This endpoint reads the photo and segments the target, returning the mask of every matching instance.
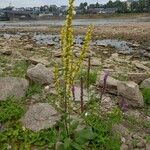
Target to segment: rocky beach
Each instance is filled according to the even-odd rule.
[[[85,73],[88,67],[90,57],[90,66],[91,76],[90,93],[94,93],[94,97],[99,99],[105,73],[109,74],[106,84],[106,91],[102,98],[100,107],[101,113],[105,115],[113,111],[114,109],[119,108],[122,110],[122,121],[117,124],[113,125],[112,131],[119,134],[120,140],[120,150],[150,150],[150,21],[134,21],[128,20],[126,21],[109,22],[97,23],[99,21],[93,21],[94,28],[93,31],[92,36],[86,56],[84,59],[80,75]],[[25,112],[18,119],[21,125],[24,130],[39,131],[53,127],[60,118],[61,114],[57,110],[53,104],[54,100],[57,99],[56,92],[53,81],[53,70],[55,65],[62,66],[61,57],[62,56],[61,49],[60,36],[61,24],[54,25],[55,21],[54,24],[42,23],[19,23],[21,22],[10,23],[6,22],[0,23],[0,109],[2,109],[2,103],[13,97],[15,103],[21,104]],[[88,19],[87,24],[82,24],[80,19],[74,26],[74,34],[75,32],[73,53],[75,58],[80,57],[80,49],[82,46],[84,40],[84,36],[90,22]],[[75,88],[75,99],[74,114],[71,114],[75,117],[78,116],[78,112],[80,104],[80,81],[78,76]],[[6,121],[0,111],[0,134],[9,129],[9,123],[5,123]],[[84,103],[88,106],[89,100],[87,90],[84,89]],[[144,89],[149,89],[148,94],[144,95]],[[7,144],[7,148],[11,149],[11,145]],[[32,146],[33,150],[35,150],[38,146]]]

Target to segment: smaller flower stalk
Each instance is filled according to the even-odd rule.
[[[104,94],[105,94],[107,85],[107,81],[109,74],[109,72],[106,72],[103,79],[103,84],[100,97],[100,103],[102,99]]]

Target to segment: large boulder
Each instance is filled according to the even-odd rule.
[[[42,64],[38,64],[32,68],[28,69],[27,72],[27,76],[31,81],[40,83],[41,84],[48,84],[52,83],[52,77],[53,75],[52,70],[51,70],[47,68],[43,65]]]
[[[147,78],[149,79],[145,79],[141,84],[140,87],[143,88],[150,88],[150,78]]]
[[[128,100],[127,101],[127,102],[129,106],[136,107],[143,107],[144,105],[143,97],[141,92],[140,92],[138,84],[136,84],[136,83],[132,81],[127,81],[129,82],[118,82],[117,87],[118,91],[118,95],[123,97]]]
[[[28,89],[29,83],[26,79],[13,77],[0,77],[0,101],[6,100],[9,97],[13,97],[17,99],[25,96],[26,90]]]
[[[41,131],[39,130],[50,128],[54,126],[57,122],[58,121],[60,120],[60,116],[56,110],[52,106],[47,103],[39,103],[35,104],[29,107],[29,109],[21,119],[21,120],[23,127],[24,127],[33,131]]]
[[[106,92],[114,94],[117,94],[117,83],[121,81],[119,81],[110,76],[108,76],[106,83]],[[104,84],[104,79],[105,73],[101,73],[101,75],[97,77],[96,85],[100,87],[101,88],[103,88]]]

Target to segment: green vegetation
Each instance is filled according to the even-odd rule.
[[[26,61],[24,60],[20,60],[18,61],[17,61],[11,73],[13,75],[11,76],[18,77],[24,77],[26,73],[28,66]]]
[[[148,136],[145,136],[146,141],[149,143],[150,143],[150,135],[146,135]]]
[[[29,98],[33,96],[35,94],[41,94],[42,92],[42,86],[41,85],[37,83],[33,83],[33,85],[32,83],[26,93],[26,97]]]
[[[98,3],[98,2],[94,4],[89,4],[89,6],[87,2],[85,2],[80,4],[79,7],[80,13],[80,15],[82,11],[82,14],[87,14],[88,12],[89,14],[88,9],[101,8],[113,8],[117,9],[117,12],[120,13],[137,13],[150,12],[150,1],[148,0],[143,0],[135,1],[131,2],[131,5],[128,5],[126,1],[114,0],[116,1],[109,0],[106,4],[102,5]]]
[[[7,58],[4,56],[0,56],[0,67],[5,67],[7,62],[8,62]]]
[[[84,149],[107,150],[119,150],[121,142],[118,136],[113,134],[112,129],[113,124],[115,124],[117,119],[120,122],[121,117],[119,111],[115,110],[107,116],[104,117],[106,118],[102,118],[94,114],[83,115],[83,118],[82,127],[78,120],[77,121],[72,119],[67,119],[67,121],[70,125],[68,129],[68,134],[65,129],[64,131],[65,126],[64,122],[64,118],[59,122],[55,128],[51,128],[47,129],[37,132],[33,132],[22,127],[21,126],[17,120],[15,123],[9,122],[8,128],[0,132],[0,146],[2,150],[9,148],[7,147],[11,147],[11,149],[15,149],[24,150],[24,149],[29,150],[33,147],[36,147],[43,150],[47,148],[51,150],[55,148],[57,144],[57,146],[58,150],[79,150]],[[9,110],[8,109],[5,113],[9,112]],[[67,116],[62,116],[65,117]]]
[[[145,104],[150,104],[150,88],[145,88],[143,89],[142,90],[142,91],[144,99]]]
[[[49,129],[38,132],[35,132],[37,133],[25,129],[21,127],[22,126],[18,123],[15,123],[17,124],[13,125],[7,129],[2,132],[0,132],[0,144],[1,150],[7,150],[9,148],[13,150],[19,149],[20,150],[30,150],[31,148],[31,146],[36,146],[41,149],[44,150],[46,148],[51,149],[54,145],[56,141],[56,133],[55,129]]]
[[[120,148],[120,139],[116,136],[113,135],[115,134],[112,134],[111,128],[112,130],[112,126],[115,122],[114,121],[118,120],[120,118],[117,114],[117,117],[116,114],[112,112],[109,117],[104,118],[100,118],[99,116],[91,114],[86,117],[86,122],[88,126],[89,124],[92,128],[94,133],[95,133],[95,137],[93,141],[92,142],[92,146],[91,148],[106,150],[119,150]],[[113,120],[112,118],[113,116]],[[111,144],[111,148],[110,146]]]
[[[80,80],[82,76],[84,80],[84,84],[86,88],[88,84],[88,82],[89,82],[89,85],[92,85],[96,83],[97,76],[97,72],[90,72],[89,77],[89,81],[88,80],[87,82],[87,78],[87,74],[88,74],[86,70],[81,70],[79,73],[78,77],[76,78]]]
[[[14,102],[12,98],[8,98],[6,101],[2,102],[0,102],[0,122],[12,121],[13,119],[13,121],[19,119],[22,115],[24,111],[23,108],[19,102]]]
[[[140,119],[138,119],[133,116],[128,116],[124,117],[125,120],[124,121],[129,125],[131,130],[133,130],[140,127],[141,128],[150,129],[150,122]]]

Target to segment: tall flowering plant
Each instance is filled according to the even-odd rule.
[[[80,69],[84,59],[85,55],[86,54],[89,42],[91,39],[92,27],[89,27],[89,28],[84,39],[83,44],[81,50],[80,57],[76,59],[74,56],[73,49],[73,44],[74,40],[72,24],[73,12],[74,8],[73,3],[74,5],[74,0],[69,0],[69,5],[65,23],[61,31],[61,45],[62,63],[63,67],[62,72],[62,79],[64,83],[64,88],[63,86],[64,91],[63,98],[65,106],[65,112],[68,112],[69,108],[71,108],[71,103],[72,105],[73,99],[72,88],[74,84],[76,75],[79,73]],[[61,85],[59,85],[59,74],[58,69],[59,68],[55,67],[54,75],[55,81],[55,85],[56,89],[60,95],[60,89]]]

